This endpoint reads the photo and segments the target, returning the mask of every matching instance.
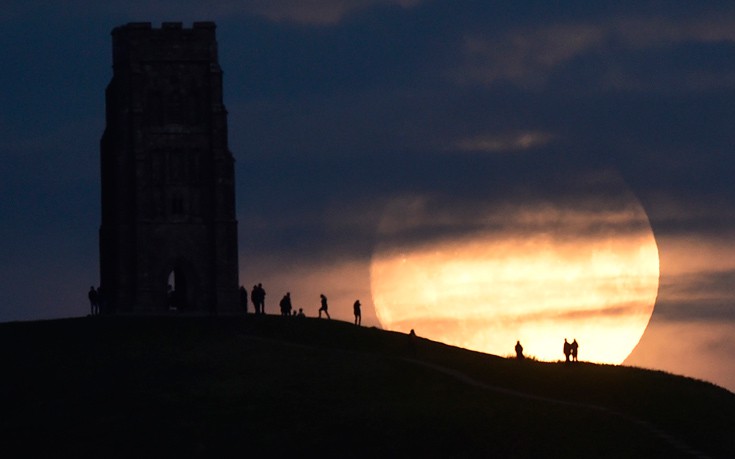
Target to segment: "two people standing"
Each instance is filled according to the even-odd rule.
[[[251,293],[251,302],[254,304],[255,314],[265,314],[265,299],[266,293],[261,283],[253,286]]]
[[[101,314],[102,304],[102,298],[101,287],[97,289],[92,285],[88,293],[88,297],[90,304],[90,315],[94,316]]]

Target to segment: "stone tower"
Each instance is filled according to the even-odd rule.
[[[151,23],[133,23],[113,29],[113,76],[106,90],[106,127],[101,140],[102,220],[100,231],[101,288],[104,300],[103,313],[154,313],[185,312],[229,315],[238,311],[238,266],[237,225],[235,211],[234,159],[228,148],[227,131],[227,113],[223,104],[222,72],[219,66],[214,22],[199,22],[186,29],[179,23],[163,23],[161,28],[152,28]]]

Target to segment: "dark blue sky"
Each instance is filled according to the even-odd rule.
[[[0,219],[0,322],[86,315],[86,290],[98,282],[97,233],[100,221],[99,140],[104,128],[104,90],[111,77],[111,28],[133,21],[216,21],[229,119],[230,147],[236,159],[242,283],[264,282],[275,296],[288,289],[310,308],[316,282],[329,284],[349,319],[348,298],[369,296],[369,264],[383,207],[398,195],[430,195],[491,210],[501,203],[539,202],[551,197],[572,206],[606,194],[589,188],[589,176],[613,176],[638,198],[649,215],[660,253],[662,278],[657,305],[650,327],[627,363],[694,375],[735,389],[735,368],[730,357],[735,351],[735,249],[731,246],[735,231],[735,157],[735,7],[729,2],[565,2],[564,9],[544,1],[509,2],[436,0],[260,0],[239,2],[149,1],[106,2],[72,1],[49,7],[47,2],[9,1],[0,12],[0,88]],[[367,323],[377,324],[369,299],[365,301]],[[614,202],[619,188],[602,201]]]

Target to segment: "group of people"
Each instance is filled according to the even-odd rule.
[[[575,338],[571,344],[565,337],[564,341],[563,350],[565,356],[566,362],[571,362],[569,361],[577,362],[578,348],[579,346]],[[518,340],[515,346],[516,358],[520,360],[526,359],[523,353],[523,347]]]
[[[265,297],[266,293],[261,283],[253,286],[250,296],[250,301],[253,304],[256,315],[265,314]],[[295,316],[304,317],[303,308],[299,308],[298,314],[294,309],[291,298],[290,292],[287,292],[279,302],[280,312],[282,316]],[[328,302],[327,298],[324,294],[320,294],[320,307],[318,311],[318,317],[321,318],[323,312],[327,319],[331,319],[328,309]],[[240,286],[240,303],[244,313],[248,313],[248,293],[244,286]],[[353,304],[354,322],[357,325],[361,325],[361,304],[358,298]]]

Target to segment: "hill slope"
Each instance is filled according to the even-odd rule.
[[[408,456],[455,457],[735,457],[735,395],[712,384],[654,371],[626,367],[517,361],[457,348],[419,338],[412,341],[405,335],[328,320],[249,316],[245,318],[87,318],[39,322],[0,324],[0,352],[2,366],[0,440],[4,447],[16,447],[29,453],[90,454],[118,457],[160,454],[207,455],[225,453],[342,457]]]

